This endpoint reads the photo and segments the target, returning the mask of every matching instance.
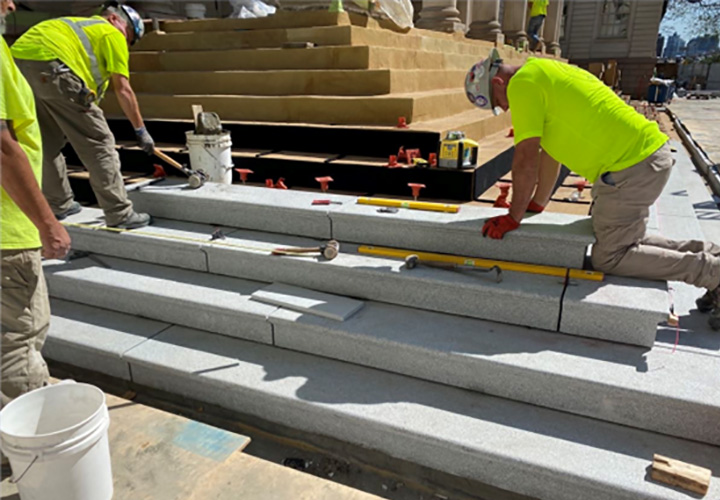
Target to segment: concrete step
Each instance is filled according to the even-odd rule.
[[[197,190],[182,189],[182,184],[174,186],[169,182],[165,185],[133,192],[131,197],[137,209],[151,213],[156,217],[324,239],[334,238],[343,242],[411,249],[415,250],[564,267],[583,268],[587,246],[594,240],[589,218],[552,213],[527,216],[521,227],[501,240],[482,238],[480,231],[485,219],[507,211],[481,206],[462,206],[457,214],[404,209],[394,214],[378,213],[376,206],[356,204],[357,198],[350,196],[332,195],[341,205],[311,206],[312,200],[318,198],[318,192],[285,191],[238,185],[223,185],[210,183]]]
[[[210,74],[201,71],[141,72],[131,74],[133,89],[139,93],[168,94],[250,95],[319,95],[352,96],[396,94],[431,91],[441,89],[456,89],[461,87],[465,75],[465,71],[423,70],[312,70],[220,71]]]
[[[58,298],[153,319],[208,330],[226,335],[240,337],[258,342],[272,344],[272,328],[267,319],[278,308],[249,299],[251,294],[266,285],[261,283],[154,265],[103,256],[91,256],[68,261],[50,261],[45,264],[46,275],[51,296]]]
[[[459,54],[379,47],[359,46],[329,46],[303,49],[266,48],[198,51],[150,52],[132,52],[130,58],[130,71],[213,71],[244,70],[321,69],[395,69],[418,70],[467,70],[480,58],[476,54]]]
[[[176,326],[171,327],[146,339],[131,339],[138,344],[124,351],[128,341],[126,327],[113,315],[93,314],[98,323],[79,326],[88,307],[63,303],[58,314],[69,317],[64,324],[56,318],[47,343],[52,346],[61,334],[65,346],[76,346],[75,356],[104,373],[108,367],[103,358],[82,355],[87,342],[78,332],[98,326],[105,334],[93,340],[96,349],[107,351],[109,360],[120,350],[134,382],[288,426],[301,431],[324,435],[383,452],[398,458],[534,498],[553,500],[575,500],[579,498],[637,500],[678,500],[686,498],[686,493],[646,480],[646,471],[655,452],[714,470],[715,476],[720,468],[719,448],[451,387],[382,371]],[[717,479],[706,497],[715,499],[720,493]],[[74,363],[67,348],[61,361]]]
[[[316,10],[298,11],[280,10],[273,15],[262,18],[244,19],[238,19],[226,18],[222,19],[212,18],[199,20],[165,21],[161,23],[161,30],[169,33],[182,32],[200,32],[250,30],[311,27],[353,25],[376,28],[395,26],[391,23],[348,12],[333,13],[326,10]]]
[[[186,118],[192,105],[199,104],[207,111],[216,111],[224,120],[234,120],[268,122],[278,122],[396,126],[399,117],[405,117],[407,122],[431,120],[471,110],[473,105],[468,101],[462,88],[456,88],[417,93],[370,96],[258,96],[233,95],[215,96],[204,95],[136,94],[144,116],[149,118],[176,119]],[[121,116],[122,111],[114,93],[109,93],[103,103],[103,109],[108,115]]]
[[[280,282],[338,294],[415,308],[555,331],[588,337],[644,346],[653,346],[657,324],[667,318],[668,304],[667,293],[663,285],[608,276],[602,283],[574,281],[567,288],[562,278],[504,271],[502,283],[495,283],[493,276],[470,272],[462,273],[430,268],[407,271],[402,260],[359,254],[357,246],[341,241],[341,255],[328,263],[304,258],[279,258],[269,255],[273,248],[292,246],[314,246],[320,243],[316,240],[247,230],[224,229],[225,239],[210,241],[213,226],[159,219],[147,229],[120,234],[81,227],[70,227],[74,248],[96,253],[265,282]],[[86,209],[68,221],[93,227],[102,222],[100,210]],[[524,303],[522,309],[506,305]]]
[[[247,279],[263,283],[279,282],[369,301],[359,313],[343,322],[323,319],[279,309],[266,318],[272,325],[274,345],[342,360],[660,432],[720,444],[720,424],[715,417],[720,397],[713,388],[719,377],[720,359],[684,355],[674,357],[669,349],[646,350],[630,346],[607,343],[472,319],[482,318],[550,330],[556,329],[564,285],[554,278],[507,272],[503,283],[435,269],[406,271],[399,261],[369,257],[346,251],[329,263],[305,258],[279,258],[268,255],[277,246],[316,244],[311,240],[243,231],[228,232],[226,239],[209,242],[210,227],[161,220],[146,231],[119,234],[76,227],[70,227],[74,248],[97,253],[91,280],[88,271],[62,265],[49,266],[48,278],[53,295],[114,310],[115,299],[127,296],[124,288],[141,289],[139,274],[166,282],[144,288],[142,316],[155,309],[156,295],[167,289],[175,289],[184,296],[203,296],[205,302],[215,303],[212,282],[202,274],[181,272],[176,284],[170,271],[104,256],[114,256],[244,278],[238,286],[245,295]],[[605,286],[614,288],[616,297],[624,297],[626,304],[594,304],[597,314],[565,293],[563,313],[575,318],[584,336],[606,335],[614,328],[626,341],[641,331],[655,328],[643,318],[649,311],[627,313],[628,306],[645,302],[636,285],[613,278]],[[625,319],[605,322],[605,330],[594,331],[592,324],[602,316]],[[184,317],[191,318],[200,305],[184,301]],[[149,316],[164,321],[173,321],[171,315]],[[106,273],[109,286],[97,284]],[[159,235],[174,236],[177,240],[163,239]],[[229,281],[217,281],[227,290]],[[134,312],[122,304],[120,311]],[[174,321],[186,325],[187,318]],[[120,272],[123,279],[111,278]]]
[[[398,33],[388,30],[376,30],[353,26],[335,26],[325,27],[319,26],[307,28],[283,28],[259,30],[232,31],[184,32],[167,33],[150,32],[137,44],[133,47],[134,51],[185,51],[260,48],[278,48],[289,42],[309,42],[321,46],[367,46],[473,55],[479,59],[485,57],[493,46],[491,42],[461,38],[429,36],[426,30],[412,30],[408,33]],[[524,59],[515,51],[505,51],[502,56],[511,60]]]

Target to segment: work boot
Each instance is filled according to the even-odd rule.
[[[710,299],[713,303],[713,308],[710,316],[708,321],[711,328],[716,331],[720,331],[720,287],[718,287],[713,290],[708,292],[709,293],[705,295],[710,295]]]
[[[55,214],[56,219],[59,221],[66,219],[67,217],[78,213],[82,210],[82,206],[78,202],[74,201],[70,207],[66,210],[62,212]]]
[[[713,296],[713,292],[708,290],[704,295],[696,300],[696,304],[698,311],[702,313],[706,313],[710,312],[714,309],[715,305],[715,297]]]
[[[135,229],[147,226],[152,223],[152,218],[149,214],[143,213],[139,213],[132,211],[128,217],[122,222],[108,227],[114,227],[120,229]]]

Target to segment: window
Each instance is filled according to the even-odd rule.
[[[627,36],[630,14],[630,0],[602,0],[602,6],[600,20],[599,37],[608,38],[612,37],[623,38]]]

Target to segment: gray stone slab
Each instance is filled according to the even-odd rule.
[[[557,328],[563,284],[558,278],[520,273],[504,272],[504,282],[498,284],[488,275],[419,268],[408,273],[401,260],[356,254],[356,245],[342,244],[340,256],[331,262],[320,261],[314,257],[281,257],[269,255],[273,248],[280,246],[316,246],[321,240],[244,230],[226,233],[226,239],[206,242],[200,249],[211,273],[269,282],[281,281],[289,284],[326,292],[491,320],[552,330]],[[194,259],[183,257],[192,251],[155,252],[156,238],[132,232],[122,234],[124,245],[111,245],[113,239],[98,231],[78,229],[82,236],[82,249],[132,259],[140,255],[154,263],[193,268]],[[161,231],[185,238],[204,240],[212,230],[212,226],[157,219],[156,224]],[[176,242],[194,249],[197,243],[185,240]],[[524,303],[523,308],[507,307],[507,303]]]
[[[207,271],[207,261],[202,248],[206,240],[209,244],[212,226],[181,222],[165,219],[155,219],[152,225],[134,231],[119,233],[99,229],[95,230],[70,225],[66,228],[71,236],[73,249],[132,259],[149,263],[156,263],[200,271]],[[70,217],[67,221],[72,224],[94,225],[100,227],[104,226],[103,210],[92,208],[85,208],[78,214]]]
[[[248,231],[238,231],[228,235],[226,243],[238,247],[222,246],[207,248],[210,272],[268,282],[281,281],[285,283],[330,293],[436,311],[550,330],[557,330],[563,282],[555,277],[509,272],[503,272],[503,283],[496,283],[492,276],[478,273],[464,273],[428,268],[406,269],[402,260],[375,257],[355,253],[356,246],[342,243],[340,256],[329,262],[307,257],[270,257],[267,252],[246,250],[242,247],[263,247],[269,250],[277,246],[300,246],[317,245],[316,241]],[[508,304],[524,304],[514,308]]]
[[[553,213],[544,213],[526,217],[519,229],[505,235],[501,241],[482,237],[481,230],[485,220],[493,216],[505,214],[508,210],[470,206],[463,206],[458,214],[453,214],[404,209],[395,214],[380,214],[375,206],[351,204],[330,212],[333,225],[333,237],[339,241],[476,257],[568,267],[582,267],[586,248],[594,239],[589,218]]]
[[[612,276],[606,276],[604,281],[599,282],[580,280],[573,281],[566,289],[561,312],[560,332],[641,346],[650,347],[654,344],[658,324],[667,320],[670,303],[665,282],[657,282]]]
[[[137,383],[203,401],[308,432],[331,436],[351,443],[378,450],[398,458],[536,498],[575,500],[582,497],[597,500],[678,500],[687,498],[685,493],[645,480],[653,453],[659,453],[711,469],[718,476],[720,458],[715,447],[519,403],[376,370],[182,328],[172,328],[127,353]],[[708,499],[720,496],[720,481],[712,481]]]
[[[282,190],[211,183],[197,189],[168,189],[150,187],[130,194],[136,210],[148,212],[156,217],[250,229],[287,234],[294,234],[326,239],[331,238],[331,223],[327,214],[341,205],[319,206],[311,206],[312,200],[319,197],[318,193]],[[349,202],[355,198],[332,195],[338,200]]]
[[[66,301],[53,299],[51,303],[52,316],[46,342],[43,348],[43,357],[98,372],[126,380],[130,380],[129,364],[121,358],[125,352],[138,345],[170,326],[168,324]]]
[[[337,321],[345,321],[364,306],[364,302],[345,297],[280,283],[275,283],[256,291],[251,295],[252,299],[263,303],[270,304],[295,311],[331,319]]]
[[[720,421],[716,418],[720,407],[720,360],[660,349],[649,351],[631,346],[594,341],[494,323],[368,302],[364,309],[342,324],[281,309],[271,316],[277,346],[390,371],[423,379],[644,429],[720,445]]]
[[[44,267],[51,296],[117,311],[261,342],[272,343],[272,331],[266,317],[278,308],[250,300],[250,295],[265,285],[235,278],[230,278],[102,256],[79,259],[70,262],[60,261],[48,261]]]

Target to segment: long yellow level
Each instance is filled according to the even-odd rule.
[[[357,201],[358,204],[372,205],[390,207],[405,208],[419,210],[442,212],[453,213],[457,213],[461,209],[459,205],[436,203],[426,202],[410,201],[391,199],[368,197],[359,197]]]
[[[594,281],[604,281],[604,274],[600,272],[552,266],[537,265],[505,261],[466,257],[442,254],[373,246],[359,246],[358,252],[364,254],[375,255],[403,259],[410,255],[417,255],[421,260],[484,268],[490,268],[497,265],[504,271],[512,271],[553,276]]]

